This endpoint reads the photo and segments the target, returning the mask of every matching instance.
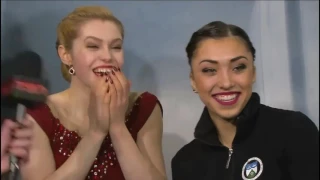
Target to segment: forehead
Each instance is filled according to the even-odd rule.
[[[245,56],[249,58],[250,54],[246,45],[244,41],[238,37],[224,37],[226,38],[216,39],[206,39],[199,43],[194,55],[194,60],[197,61],[197,60],[210,59],[218,61],[225,60],[229,60],[235,57],[240,56]]]
[[[93,36],[102,39],[106,41],[117,38],[121,38],[121,33],[118,27],[114,22],[106,20],[91,20],[87,22],[80,26],[79,35],[78,37],[80,38],[84,38],[88,36]]]

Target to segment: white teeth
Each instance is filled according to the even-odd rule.
[[[231,95],[218,95],[215,97],[219,100],[224,101],[230,101],[234,100],[237,96],[237,94],[233,94]]]
[[[113,70],[109,69],[97,69],[95,70],[94,71],[94,72],[101,73],[105,73],[108,72],[109,73]]]

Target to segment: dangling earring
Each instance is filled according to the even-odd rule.
[[[75,71],[72,65],[69,69],[69,73],[70,75],[74,75],[75,73]]]

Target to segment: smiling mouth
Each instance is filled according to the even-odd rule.
[[[240,94],[239,92],[234,92],[236,93],[222,94],[218,94],[211,96],[220,104],[226,106],[234,105],[238,101]]]
[[[93,69],[93,73],[94,73],[98,76],[100,76],[107,75],[113,71],[113,67],[109,67],[105,68],[97,68]]]
[[[218,100],[228,102],[234,100],[236,98],[238,94],[234,94],[230,95],[217,95],[215,96]]]

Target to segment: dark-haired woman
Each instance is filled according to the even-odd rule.
[[[197,93],[205,106],[194,133],[195,139],[178,151],[172,161],[172,172],[173,180],[292,180],[319,180],[319,131],[313,122],[303,113],[269,107],[260,103],[259,95],[251,91],[256,78],[256,69],[254,64],[255,56],[255,49],[245,31],[239,27],[218,21],[205,25],[193,34],[186,50],[191,68],[190,79],[193,90]]]

